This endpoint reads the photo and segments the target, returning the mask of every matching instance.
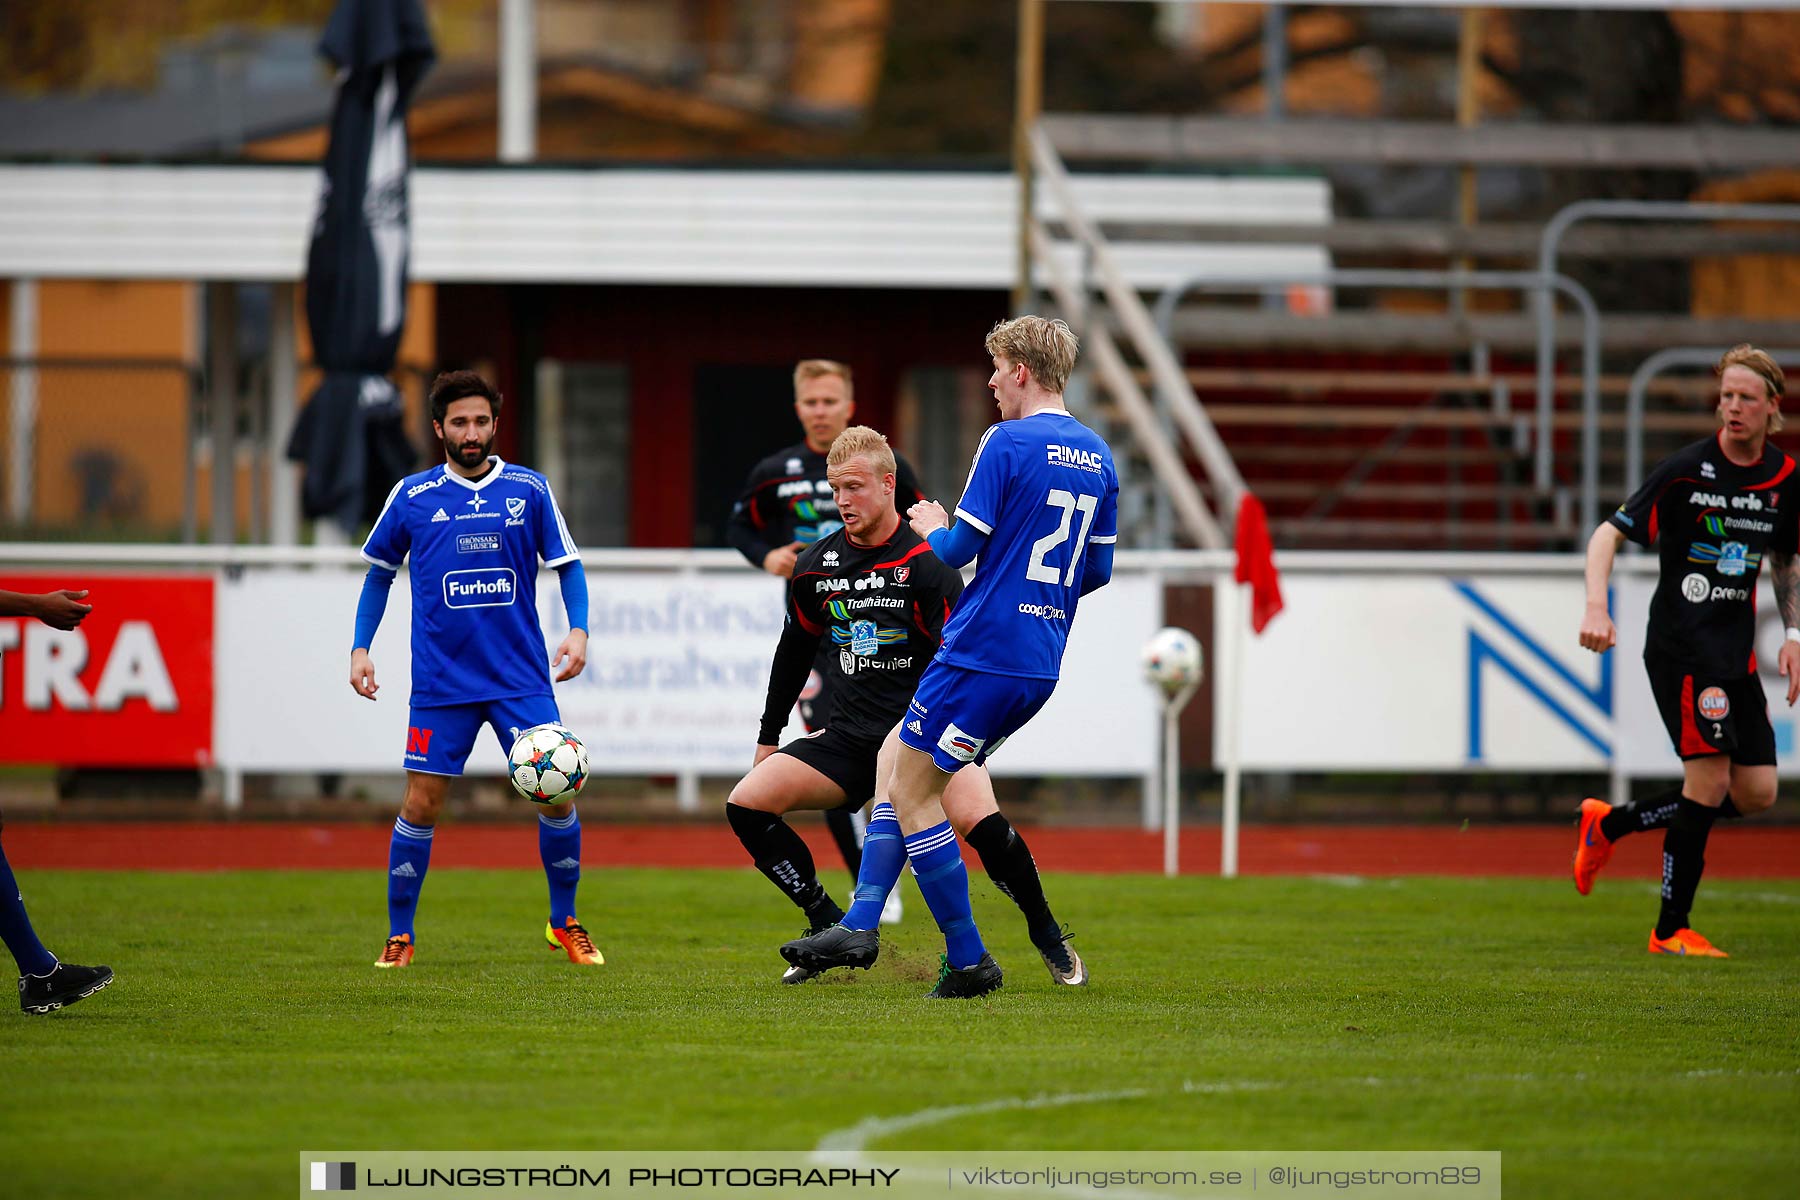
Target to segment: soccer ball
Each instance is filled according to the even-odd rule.
[[[1171,694],[1203,678],[1203,654],[1199,641],[1189,631],[1176,627],[1165,627],[1157,632],[1146,644],[1140,654],[1145,680]]]
[[[521,796],[535,803],[550,805],[572,798],[585,785],[589,772],[589,756],[584,745],[570,729],[550,722],[520,732],[509,753],[512,784]]]

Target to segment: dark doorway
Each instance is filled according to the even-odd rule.
[[[730,510],[751,468],[761,459],[801,440],[802,432],[793,408],[792,366],[697,366],[693,391],[694,501],[694,547],[727,546],[725,535]]]

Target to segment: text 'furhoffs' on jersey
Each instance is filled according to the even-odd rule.
[[[547,481],[540,473],[493,458],[490,471],[477,480],[466,479],[444,465],[403,478],[392,490],[361,552],[372,565],[394,570],[407,561],[412,582],[412,704],[417,707],[461,704],[552,692],[548,658],[537,614],[536,587],[540,562],[553,568],[580,557]]]

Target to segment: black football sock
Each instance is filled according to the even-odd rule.
[[[814,925],[830,924],[841,918],[842,910],[831,899],[817,880],[814,860],[804,841],[781,817],[727,802],[726,809],[731,826],[759,870],[800,908]]]
[[[1690,911],[1704,868],[1704,852],[1710,829],[1716,816],[1716,810],[1699,804],[1683,796],[1677,803],[1677,809],[1665,832],[1661,909],[1655,930],[1657,938],[1668,938],[1681,929],[1689,927]]]
[[[852,877],[858,876],[861,868],[862,852],[853,822],[853,814],[842,809],[832,809],[825,813],[826,824]]]
[[[1645,799],[1614,807],[1600,822],[1601,833],[1612,842],[1631,833],[1667,827],[1683,794],[1681,785],[1676,785]]]
[[[1056,930],[1056,921],[1045,898],[1036,864],[1025,842],[1002,814],[996,812],[983,819],[968,833],[966,840],[977,852],[987,873],[998,889],[1019,907],[1033,933]]]
[[[1613,808],[1600,822],[1601,833],[1610,841],[1615,841],[1627,834],[1667,827],[1673,817],[1682,794],[1682,787],[1678,784],[1643,801],[1637,801]],[[1728,794],[1715,814],[1720,819],[1740,819],[1744,816]]]

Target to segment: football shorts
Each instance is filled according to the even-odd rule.
[[[841,808],[851,811],[859,809],[875,794],[877,760],[882,740],[859,737],[831,725],[781,746],[778,752],[792,756],[821,773],[843,790],[846,798]]]
[[[447,776],[461,776],[482,724],[491,725],[505,754],[521,731],[541,724],[561,722],[554,695],[538,694],[450,706],[416,707],[411,708],[403,766],[407,770]]]
[[[1761,679],[1756,673],[1728,678],[1698,673],[1655,654],[1645,654],[1645,665],[1654,698],[1676,753],[1683,761],[1718,754],[1727,755],[1734,764],[1749,766],[1776,765],[1775,741]]]
[[[931,755],[939,769],[951,774],[970,764],[981,765],[1011,735],[1024,726],[1047,702],[1055,688],[1057,680],[1019,677],[971,670],[933,660],[927,667],[901,722],[900,739],[904,744]]]

